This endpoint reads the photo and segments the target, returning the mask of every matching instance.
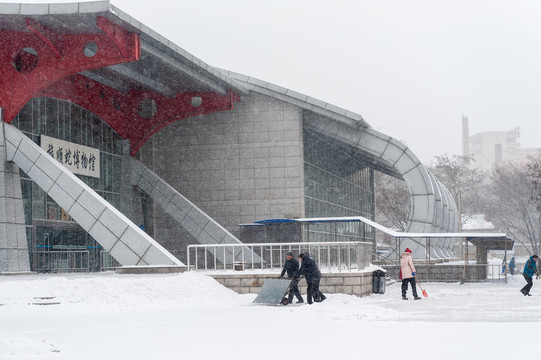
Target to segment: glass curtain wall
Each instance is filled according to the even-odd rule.
[[[326,136],[305,129],[303,131],[304,157],[305,212],[306,217],[338,217],[361,216],[374,220],[374,174],[373,169],[353,157],[345,151],[332,143]],[[310,224],[308,237],[311,242],[320,241],[373,241],[374,233],[372,229],[358,222],[345,222],[341,223]]]
[[[27,103],[14,120],[12,124],[33,140],[36,144],[40,145],[40,136],[44,135],[82,145],[95,148],[100,150],[100,177],[96,178],[82,175],[75,175],[118,209],[120,205],[121,163],[122,143],[120,136],[109,126],[92,113],[68,101],[48,98],[34,98]],[[62,209],[22,171],[20,171],[22,191],[30,254],[32,260],[32,251],[37,252],[53,250],[80,250],[89,251],[89,270],[98,270],[101,248],[98,243],[85,232],[75,231],[65,231],[66,226],[61,223],[73,221],[66,212]],[[49,228],[57,229],[49,232]]]

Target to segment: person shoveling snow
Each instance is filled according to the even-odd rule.
[[[416,270],[413,263],[412,256],[412,251],[407,247],[402,255],[401,262],[401,268],[400,272],[402,281],[401,291],[402,290],[402,300],[408,300],[406,295],[408,287],[408,283],[411,284],[412,290],[413,295],[415,300],[421,300],[417,293],[415,275]]]

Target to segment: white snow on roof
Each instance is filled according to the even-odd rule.
[[[487,221],[486,220],[484,215],[482,214],[475,214],[467,220],[465,224],[462,227],[462,229],[473,230],[484,230],[495,229],[495,227],[491,222]]]

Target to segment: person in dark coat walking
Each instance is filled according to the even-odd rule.
[[[509,270],[511,275],[514,275],[516,267],[515,261],[515,257],[512,257],[509,263]]]
[[[321,274],[314,260],[310,258],[309,253],[300,253],[299,257],[301,260],[301,266],[299,270],[299,276],[305,276],[308,287],[307,290],[307,300],[308,304],[312,304],[312,300],[316,302],[321,302],[327,298],[319,291],[319,285],[321,277]]]
[[[531,296],[530,291],[533,285],[532,278],[535,273],[539,278],[539,271],[538,273],[536,264],[539,258],[537,255],[532,255],[526,263],[523,271],[523,275],[527,283],[520,291],[525,296]]]
[[[298,272],[299,274],[299,263],[294,257],[293,252],[289,251],[286,255],[286,261],[282,270],[281,274],[278,278],[283,278],[286,272],[289,279],[292,279],[289,292],[288,298],[288,302],[291,303],[294,296],[298,299],[297,303],[304,303],[303,299],[298,288],[299,277]]]

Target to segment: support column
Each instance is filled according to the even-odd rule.
[[[6,148],[4,128],[4,123],[2,119],[2,110],[0,107],[0,273],[26,272],[30,272],[30,265],[25,223],[20,177],[18,166],[11,162],[7,162],[6,157]]]
[[[132,171],[130,151],[130,140],[122,140],[122,146],[121,173],[121,185],[120,208],[119,210],[135,224],[140,227],[144,224],[144,218],[142,208],[142,202],[139,190],[132,183]]]

